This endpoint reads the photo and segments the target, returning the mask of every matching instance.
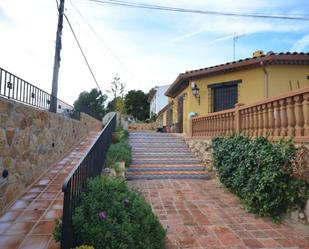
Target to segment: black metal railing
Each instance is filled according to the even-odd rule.
[[[72,216],[77,205],[79,201],[80,195],[83,190],[88,179],[93,178],[101,174],[103,166],[105,162],[107,150],[112,142],[112,132],[114,131],[116,124],[116,115],[115,113],[109,122],[105,127],[91,147],[75,168],[72,171],[65,180],[62,190],[64,194],[64,202],[63,211],[62,226],[61,249],[69,249],[74,247],[76,242],[74,235],[72,223]]]
[[[1,68],[0,69],[0,96],[20,102],[41,109],[50,111],[50,107],[52,100],[55,100],[57,104],[57,113],[59,114],[79,120],[79,112],[74,111],[74,107],[68,104],[63,101],[51,96],[50,94],[39,88],[22,79],[11,73]]]

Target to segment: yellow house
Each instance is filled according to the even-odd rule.
[[[264,55],[262,51],[256,51],[253,55],[253,57],[233,62],[201,69],[190,71],[180,74],[174,82],[164,94],[169,97],[169,104],[161,115],[165,117],[163,124],[171,128],[172,131],[189,133],[189,127],[190,117],[194,115],[203,116],[213,112],[234,108],[236,103],[249,104],[307,86],[309,86],[309,53],[274,53],[270,52]]]

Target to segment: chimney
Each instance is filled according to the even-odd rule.
[[[257,50],[253,52],[253,58],[260,57],[264,55],[264,52],[261,50]]]

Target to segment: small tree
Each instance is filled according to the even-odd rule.
[[[127,114],[131,115],[135,118],[141,121],[143,121],[149,118],[149,104],[147,101],[148,95],[143,92],[144,91],[138,90],[130,90],[125,97],[125,106]]]
[[[113,78],[110,88],[107,92],[111,94],[113,98],[108,104],[107,106],[107,110],[108,112],[115,111],[122,113],[126,112],[125,111],[124,98],[125,85],[122,81],[121,83],[120,77],[116,74]]]
[[[111,83],[110,90],[106,91],[112,95],[113,99],[115,99],[119,97],[123,98],[124,93],[125,89],[125,85],[124,83],[120,81],[120,78],[117,73],[113,78],[113,79]]]
[[[89,114],[93,113],[94,114],[101,118],[105,115],[106,112],[105,107],[105,103],[107,99],[107,96],[96,89],[94,88],[89,92],[85,91],[81,92],[78,98],[74,103],[74,108],[78,111],[85,112],[85,113],[89,112]]]

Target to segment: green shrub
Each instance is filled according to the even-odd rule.
[[[214,154],[213,152],[214,166],[217,168],[220,180],[225,186],[240,197],[249,211],[261,216],[271,216],[274,220],[278,220],[281,214],[289,209],[295,208],[296,206],[303,207],[309,196],[309,186],[305,181],[292,177],[292,170],[290,161],[293,156],[295,149],[292,142],[285,142],[271,143],[265,138],[260,137],[255,139],[251,139],[241,136],[234,136],[226,138],[215,138],[213,141]]]
[[[125,165],[128,166],[131,164],[132,158],[132,153],[130,145],[126,142],[118,142],[120,143],[112,144],[109,148],[107,154],[106,165],[107,167],[111,167],[113,166],[115,162],[125,161]]]
[[[165,231],[157,218],[153,213],[151,208],[140,194],[129,189],[125,181],[118,179],[113,179],[106,177],[97,177],[96,179],[89,181],[84,192],[82,193],[80,203],[75,212],[73,219],[74,230],[79,245],[87,244],[95,248],[118,249],[160,249],[164,248],[164,243]]]
[[[62,229],[62,220],[63,219],[59,218],[55,220],[55,228],[53,232],[53,237],[55,241],[59,242],[61,241]]]
[[[76,248],[77,249],[94,249],[94,247],[86,245],[83,245]]]
[[[129,133],[127,132],[129,131],[123,130],[119,130],[114,132],[113,131],[112,138],[113,143],[124,142],[128,140]]]

